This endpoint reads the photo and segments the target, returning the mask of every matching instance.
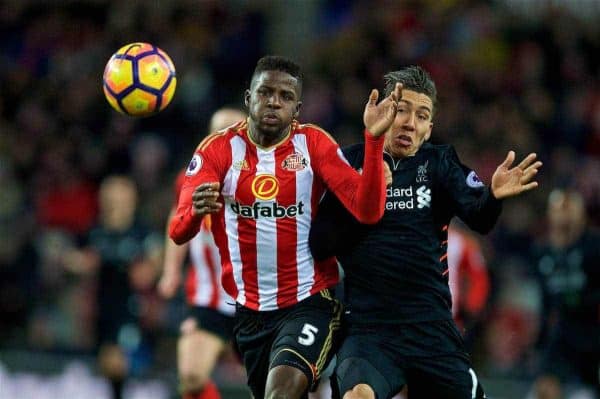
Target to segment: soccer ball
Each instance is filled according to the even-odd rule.
[[[169,56],[162,50],[151,44],[139,42],[128,44],[120,48],[109,60],[104,70],[103,79],[103,88],[105,96],[111,106],[120,113],[132,116],[148,116],[163,110],[171,101],[174,95],[176,86],[176,75],[174,65]]]

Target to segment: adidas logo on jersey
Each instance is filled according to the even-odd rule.
[[[294,217],[304,214],[304,204],[301,200],[298,204],[291,205],[287,207],[282,206],[275,202],[267,203],[255,202],[252,206],[246,205],[242,205],[238,202],[235,202],[230,205],[231,209],[234,213],[243,217],[256,219],[263,218],[273,218]]]

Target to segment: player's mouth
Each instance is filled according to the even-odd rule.
[[[279,124],[280,120],[280,119],[276,114],[272,113],[267,113],[269,114],[264,114],[261,119],[264,123],[269,124]]]
[[[411,137],[407,135],[402,134],[395,137],[394,140],[395,143],[404,147],[408,147],[412,145],[412,139]]]

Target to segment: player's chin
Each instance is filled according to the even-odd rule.
[[[279,123],[262,123],[259,125],[261,130],[266,133],[271,133],[269,134],[275,135],[279,134],[283,129],[287,127],[287,125],[285,125],[280,121],[277,122]]]
[[[392,151],[394,156],[399,157],[406,157],[411,155],[411,146],[408,146],[395,144],[393,145],[392,146]]]

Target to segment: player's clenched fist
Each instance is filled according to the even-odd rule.
[[[203,216],[210,213],[218,212],[222,207],[222,203],[218,202],[220,183],[203,183],[197,187],[192,194],[192,207],[194,215]]]

